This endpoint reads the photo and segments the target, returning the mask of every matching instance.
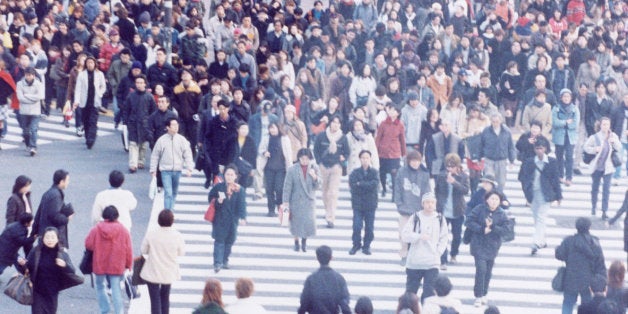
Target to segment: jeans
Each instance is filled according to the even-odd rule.
[[[533,195],[533,200],[531,206],[532,211],[533,215],[534,223],[535,230],[533,236],[532,247],[538,246],[541,247],[546,244],[546,222],[550,206],[549,202],[545,201],[544,196],[542,190],[534,190]]]
[[[237,223],[235,224],[230,224],[231,230],[227,232],[229,233],[224,241],[215,240],[213,256],[214,260],[214,266],[219,266],[228,265],[229,257],[231,253],[232,247],[235,241],[237,233]]]
[[[489,260],[480,258],[474,256],[476,272],[475,270],[474,296],[477,298],[483,297],[487,294],[490,281],[492,274],[492,269],[494,265],[494,259]]]
[[[457,256],[459,252],[459,248],[461,243],[462,227],[464,220],[465,216],[461,216],[457,218],[446,218],[447,225],[451,225],[452,240],[451,245],[451,251],[450,255],[453,257]],[[441,264],[447,264],[447,256],[449,253],[447,248],[443,254],[442,253],[441,260]]]
[[[112,102],[112,107],[114,115],[114,121],[117,125],[118,124],[121,122],[121,111],[119,105],[118,107],[118,102],[117,97],[113,97]]]
[[[363,210],[357,209],[353,209],[353,229],[352,238],[353,246],[360,247],[362,242],[361,234],[363,223],[365,228],[364,236],[363,247],[371,248],[369,247],[374,238],[374,227],[375,209],[367,209]]]
[[[111,293],[113,301],[114,311],[117,314],[124,314],[124,304],[121,291],[120,284],[123,278],[123,275],[95,275],[96,279],[95,283],[100,312],[106,314],[110,312],[110,304],[109,298],[106,291],[106,281],[110,282],[111,289]]]
[[[159,284],[147,282],[147,286],[149,294],[151,305],[151,314],[169,314],[169,299],[171,284]]]
[[[284,180],[286,175],[286,169],[277,170],[273,170],[265,169],[264,172],[265,185],[266,189],[267,205],[269,213],[274,213],[277,206],[281,205],[282,201]]]
[[[83,122],[82,118],[83,114],[83,109],[79,107],[77,107],[74,112],[75,124],[75,126],[77,129],[83,126]]]
[[[39,115],[21,115],[23,136],[26,146],[30,148],[37,148],[37,136],[38,128],[40,117]]]
[[[603,178],[602,203],[602,211],[606,212],[608,208],[610,189],[611,182],[612,178],[612,174],[604,174],[604,171],[597,171],[597,170],[592,173],[592,186],[591,195],[592,209],[596,209],[597,205],[598,195],[599,190],[600,182]]]
[[[558,163],[559,169],[559,177],[564,178],[571,181],[573,177],[574,153],[574,145],[570,144],[567,135],[565,141],[565,145],[555,145],[555,149],[556,157]]]
[[[178,192],[179,180],[181,175],[181,171],[161,171],[162,180],[164,191],[164,208],[166,209],[173,210],[176,198]]]
[[[592,298],[591,293],[588,287],[577,293],[564,292],[564,296],[562,306],[562,314],[573,314],[573,308],[575,305],[577,300],[578,294],[580,294],[581,300],[581,304],[589,302]]]
[[[424,269],[410,269],[406,268],[406,273],[407,277],[406,282],[406,292],[411,292],[417,294],[420,284],[421,280],[424,279],[423,290],[421,296],[421,303],[423,303],[424,299],[431,296],[435,295],[433,284],[439,273],[438,268]]]

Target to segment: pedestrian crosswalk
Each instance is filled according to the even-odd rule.
[[[203,189],[204,176],[197,174],[191,177],[182,177],[175,212],[175,227],[182,232],[187,244],[187,253],[181,259],[182,279],[171,286],[171,313],[188,313],[199,304],[205,279],[215,277],[222,281],[224,293],[223,301],[227,304],[235,300],[234,283],[238,277],[251,277],[255,283],[254,299],[272,313],[294,313],[298,307],[303,283],[307,276],[318,267],[314,251],[319,245],[326,244],[334,250],[331,266],[345,276],[351,296],[351,307],[360,296],[370,296],[377,313],[394,313],[398,298],[405,290],[405,269],[399,265],[398,248],[398,215],[390,197],[380,201],[375,220],[375,239],[372,245],[373,256],[366,256],[359,252],[354,257],[347,254],[351,247],[352,215],[347,180],[344,176],[341,186],[335,229],[325,229],[324,211],[320,197],[317,202],[318,235],[308,240],[308,252],[294,252],[292,238],[287,228],[279,226],[278,219],[266,217],[267,210],[265,200],[251,201],[249,189],[247,225],[239,227],[239,232],[230,261],[231,269],[213,273],[211,226],[202,219],[207,206],[207,190]],[[503,313],[558,313],[562,302],[562,295],[551,290],[551,280],[561,263],[554,258],[554,249],[564,237],[575,233],[574,219],[581,216],[590,217],[590,176],[575,176],[572,186],[564,188],[564,199],[560,207],[552,207],[547,232],[548,249],[541,249],[536,257],[530,257],[530,244],[534,227],[531,214],[520,188],[515,167],[509,171],[505,192],[513,205],[510,210],[517,220],[515,240],[502,246],[494,268],[488,296],[489,304],[497,305]],[[441,272],[449,276],[454,286],[452,294],[464,303],[464,313],[483,313],[484,308],[473,308],[474,262],[467,245],[462,245],[458,263]],[[623,232],[620,228],[606,229],[599,217],[591,217],[594,222],[592,233],[600,238],[607,264],[616,259],[625,260],[623,248]],[[610,216],[622,205],[626,185],[622,181],[619,185],[611,188]]]
[[[76,130],[74,127],[74,120],[70,121],[70,127],[66,128],[63,123],[63,116],[53,114],[45,119],[40,119],[39,123],[37,143],[38,147],[60,141],[71,141],[84,140],[84,138],[76,136]],[[22,133],[22,131],[14,115],[12,113],[8,121],[8,131],[5,137],[0,140],[0,149],[5,150],[17,149],[24,147]],[[115,134],[114,123],[101,118],[98,123],[98,136],[105,136]]]

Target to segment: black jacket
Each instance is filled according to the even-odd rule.
[[[506,226],[508,219],[507,215],[501,207],[497,208],[495,211],[491,212],[486,204],[481,204],[473,209],[467,218],[466,227],[470,229],[472,233],[470,248],[472,256],[485,260],[491,260],[495,259],[502,244],[502,235],[507,232]],[[485,234],[486,220],[487,216],[492,218],[492,223],[491,232]]]
[[[23,199],[21,194],[15,193],[7,200],[6,225],[10,224],[10,223],[18,221],[21,214],[26,212],[26,205]],[[30,191],[26,195],[27,200],[30,208],[32,209],[32,203],[30,199]]]
[[[124,104],[123,119],[127,126],[128,132],[128,138],[130,142],[135,142],[139,144],[147,141],[151,142],[155,141],[159,138],[152,138],[153,134],[149,126],[149,116],[156,110],[156,106],[154,98],[149,92],[141,92],[135,91],[128,95]]]
[[[601,295],[595,295],[592,300],[579,306],[578,309],[577,313],[580,314],[597,314],[598,312],[597,310],[599,305],[604,301],[606,300],[606,297],[605,297]]]
[[[502,123],[500,133],[498,136],[491,126],[486,127],[481,134],[481,147],[482,157],[492,160],[497,161],[508,159],[511,163],[514,162],[515,156],[515,148],[512,139],[511,131]]]
[[[470,189],[470,185],[468,176],[464,171],[460,171],[457,175],[454,176],[455,181],[452,185],[452,200],[454,217],[456,218],[464,215],[466,207],[464,196],[468,194]],[[442,214],[449,194],[449,189],[447,181],[447,171],[438,175],[435,179],[435,191],[437,202],[437,211]]]
[[[156,110],[149,116],[148,121],[148,127],[151,133],[150,140],[151,138],[150,145],[151,149],[153,148],[157,140],[163,135],[167,133],[167,130],[165,124],[168,119],[173,118],[177,118],[177,114],[172,110],[169,109],[165,111]]]
[[[227,121],[223,121],[218,115],[211,118],[206,114],[201,124],[199,142],[202,142],[204,148],[207,154],[210,156],[211,160],[219,165],[227,165],[228,161],[227,146],[229,139],[233,137],[237,132],[236,126],[237,120],[230,116]]]
[[[351,199],[352,209],[363,211],[376,209],[378,204],[378,196],[377,194],[379,182],[379,176],[378,171],[371,167],[364,170],[361,166],[352,171],[349,176],[349,183],[351,194]]]
[[[628,212],[628,191],[626,191],[625,197],[621,207],[622,208],[618,209],[614,217],[609,220],[609,224],[612,225],[623,215]],[[624,219],[624,251],[628,252],[628,214],[627,214]]]
[[[56,186],[54,184],[50,189],[43,194],[36,214],[33,223],[32,233],[43,236],[45,229],[50,226],[56,227],[59,231],[59,240],[62,246],[68,247],[67,225],[70,219],[60,211],[64,205],[64,192]]]
[[[551,157],[548,157],[549,162],[545,164],[541,172],[540,183],[545,202],[549,202],[558,201],[562,199],[562,194],[559,173],[559,168],[557,160]],[[527,159],[523,162],[519,172],[518,179],[521,183],[527,202],[532,204],[534,192],[534,181],[537,170],[534,157]]]
[[[329,168],[337,164],[341,164],[340,156],[344,156],[344,161],[348,160],[350,152],[347,139],[343,134],[336,143],[337,149],[334,154],[329,153],[328,149],[330,145],[330,141],[325,130],[316,137],[316,139],[314,146],[314,155],[318,163],[323,166]]]
[[[555,250],[555,256],[558,260],[565,261],[566,265],[566,270],[564,278],[564,292],[574,294],[588,288],[593,277],[597,275],[606,277],[606,269],[603,252],[599,242],[598,238],[587,233],[583,234],[578,233],[574,235],[566,237],[562,242]]]
[[[0,236],[0,265],[11,265],[17,261],[18,253],[19,249],[24,246],[30,246],[35,240],[35,236],[28,237],[28,229],[22,224],[18,222],[13,222],[6,227]]]
[[[298,310],[299,314],[305,313],[316,314],[338,313],[340,309],[343,314],[348,314],[352,313],[349,304],[350,295],[345,280],[342,275],[332,269],[328,266],[321,266],[318,270],[313,273],[306,279],[300,299],[300,306]]]

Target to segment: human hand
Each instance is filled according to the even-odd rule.
[[[315,181],[317,178],[317,176],[315,171],[313,170],[315,169],[310,169],[308,172],[308,173]]]
[[[271,157],[270,156],[270,152],[267,151],[263,153],[263,156],[267,158]]]
[[[21,257],[18,257],[18,263],[19,265],[24,266],[26,264],[27,260]]]
[[[60,267],[65,268],[67,266],[66,262],[62,259],[60,258],[56,258],[55,260],[55,264]]]

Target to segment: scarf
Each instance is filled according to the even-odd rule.
[[[337,141],[341,138],[342,134],[343,133],[339,130],[334,133],[331,132],[330,127],[328,127],[325,132],[326,132],[327,137],[329,140],[330,144],[328,148],[328,152],[331,154],[335,154],[337,151]]]
[[[366,137],[366,133],[363,131],[358,133],[358,132],[353,131],[352,134],[356,140],[360,141],[364,141],[364,140]]]
[[[236,193],[240,191],[240,185],[236,183],[225,183],[226,185],[226,194],[228,198],[232,198],[230,197],[234,194],[232,193]]]

